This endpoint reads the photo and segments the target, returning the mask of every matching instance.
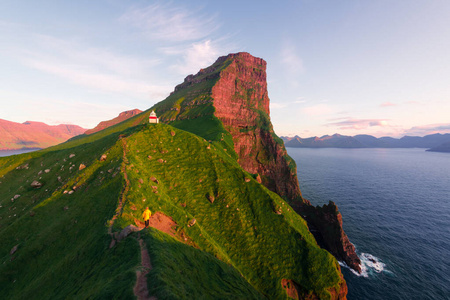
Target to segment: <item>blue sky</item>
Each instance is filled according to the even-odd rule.
[[[246,51],[267,61],[268,85],[271,102],[271,118],[277,135],[319,136],[337,133],[349,135],[368,134],[383,136],[423,135],[438,132],[450,132],[450,0],[373,1],[364,0],[332,1],[309,0],[297,1],[121,1],[117,0],[83,1],[4,1],[0,5],[0,118],[16,122],[41,121],[50,124],[70,123],[92,128],[100,121],[113,118],[122,111],[137,108],[143,110],[164,99],[184,77],[212,64],[218,57],[233,52]]]

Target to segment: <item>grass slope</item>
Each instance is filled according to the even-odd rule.
[[[171,216],[178,225],[177,231],[187,236],[190,246],[154,229],[141,231],[140,235],[146,243],[154,267],[148,275],[149,290],[160,299],[227,298],[232,295],[236,298],[287,298],[280,282],[282,278],[292,279],[300,284],[306,294],[315,293],[325,300],[331,296],[326,289],[337,287],[340,279],[336,260],[327,252],[319,248],[303,220],[281,198],[258,183],[238,165],[233,151],[226,151],[227,139],[220,126],[214,126],[215,130],[197,132],[201,137],[165,124],[151,125],[138,125],[147,116],[140,115],[91,136],[75,139],[47,150],[0,159],[0,260],[0,293],[8,299],[25,298],[133,298],[133,287],[136,280],[135,272],[140,266],[140,250],[135,233],[109,250],[108,228],[120,199],[125,199],[122,210],[111,228],[115,233],[138,220],[145,206]],[[31,188],[30,184],[34,179],[44,183],[40,189]],[[215,118],[205,119],[199,118],[198,122],[216,122]],[[16,244],[19,249],[11,256],[10,251]],[[101,154],[108,154],[105,161],[100,160]],[[193,219],[197,220],[194,226],[187,226]],[[86,168],[78,170],[82,163]],[[11,202],[15,195],[21,196]],[[204,137],[211,138],[210,144]],[[63,192],[74,190],[72,194]]]

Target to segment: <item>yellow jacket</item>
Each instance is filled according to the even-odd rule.
[[[150,220],[149,219],[151,215],[151,211],[148,209],[146,209],[143,213],[142,218],[143,216],[144,221]]]

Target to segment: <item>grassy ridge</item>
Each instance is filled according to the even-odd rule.
[[[307,294],[313,292],[325,299],[329,298],[328,288],[337,287],[340,279],[335,260],[330,254],[317,246],[304,221],[277,195],[269,191],[239,166],[232,151],[225,151],[226,137],[220,133],[220,127],[198,133],[207,137],[211,135],[211,143],[201,137],[165,124],[136,126],[129,128],[122,123],[108,131],[69,142],[45,151],[1,159],[0,171],[2,175],[0,187],[0,237],[2,241],[0,248],[0,293],[12,299],[24,297],[35,298],[133,298],[132,288],[136,280],[135,271],[140,265],[140,252],[135,233],[109,250],[108,225],[124,192],[125,172],[129,182],[122,213],[114,222],[113,231],[118,231],[139,219],[145,206],[149,206],[153,212],[160,211],[172,217],[178,225],[177,230],[186,234],[197,250],[153,229],[140,232],[147,245],[155,267],[148,275],[149,290],[161,299],[185,298],[190,300],[204,294],[214,298],[233,294],[241,298],[266,296],[270,298],[286,298],[280,282],[283,277],[297,281]],[[44,184],[40,189],[30,188],[32,180],[38,180]],[[28,169],[11,169],[10,165],[28,164]],[[19,248],[13,256],[8,253],[15,244]],[[201,119],[197,122],[215,122],[215,119]],[[17,200],[9,201],[15,194],[21,194]],[[100,161],[101,154],[107,154],[107,160]],[[194,226],[187,226],[193,219],[197,220]],[[140,122],[138,118],[124,123]],[[72,190],[75,185],[75,191],[71,194],[63,192]],[[87,167],[79,171],[80,164]],[[43,285],[46,290],[37,292]]]

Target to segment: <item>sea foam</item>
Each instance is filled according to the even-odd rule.
[[[386,264],[385,264],[378,258],[368,253],[361,253],[361,254],[357,256],[360,258],[361,262],[361,273],[356,272],[356,271],[351,268],[344,262],[339,261],[339,264],[343,267],[347,268],[352,271],[352,273],[359,277],[366,277],[366,279],[370,275],[374,273],[388,272],[391,273],[390,271],[386,269]]]

